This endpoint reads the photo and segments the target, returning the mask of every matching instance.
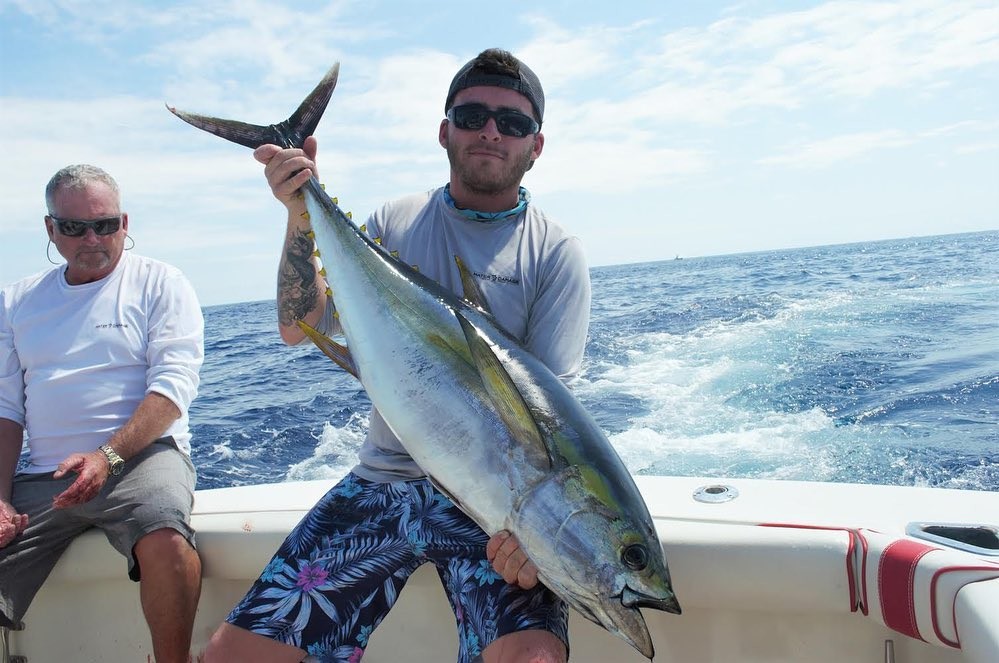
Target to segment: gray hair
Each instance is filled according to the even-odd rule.
[[[108,186],[118,200],[120,210],[120,188],[112,176],[102,169],[88,164],[77,164],[67,166],[55,173],[46,186],[45,193],[46,202],[49,214],[53,213],[56,192],[61,189],[68,189],[83,190],[95,183],[102,183]]]

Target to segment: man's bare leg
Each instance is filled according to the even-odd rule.
[[[224,622],[216,631],[210,641],[207,649],[199,659],[199,663],[241,663],[245,662],[276,663],[298,663],[308,655],[306,651],[232,625]]]
[[[199,555],[182,534],[171,528],[164,528],[150,533],[140,539],[133,550],[141,570],[140,597],[143,610],[150,632],[156,663],[187,663],[190,659],[193,626],[201,589],[201,563]]]

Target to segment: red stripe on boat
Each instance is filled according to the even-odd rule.
[[[897,540],[885,547],[879,563],[878,574],[878,587],[883,619],[887,627],[904,634],[922,640],[916,620],[914,600],[914,577],[919,561],[922,557],[936,548],[908,540]]]

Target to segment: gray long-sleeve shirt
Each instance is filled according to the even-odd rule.
[[[388,203],[367,219],[367,234],[380,239],[382,246],[459,296],[463,291],[454,256],[459,256],[475,277],[497,321],[564,381],[571,381],[580,371],[588,328],[590,308],[590,278],[580,242],[529,202],[521,212],[502,219],[483,221],[470,219],[447,203],[443,188]],[[353,470],[363,478],[374,481],[391,481],[425,476],[375,409],[371,410],[369,431],[359,453],[359,464]],[[327,314],[323,332],[338,331]]]

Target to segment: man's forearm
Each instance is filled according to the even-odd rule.
[[[279,267],[277,299],[280,325],[287,326],[294,325],[297,320],[305,319],[309,313],[318,309],[320,291],[317,281],[317,270],[312,256],[313,250],[313,242],[304,229],[289,229]]]
[[[314,255],[314,243],[310,235],[311,228],[309,222],[294,211],[289,211],[288,228],[278,269],[277,302],[279,328],[285,341],[289,343],[298,343],[304,336],[295,323],[301,319],[314,327],[322,315],[326,304],[325,285],[318,271],[317,261]]]
[[[167,397],[152,391],[142,400],[130,419],[110,437],[107,443],[121,456],[126,460],[134,456],[162,435],[181,414],[176,404]]]

